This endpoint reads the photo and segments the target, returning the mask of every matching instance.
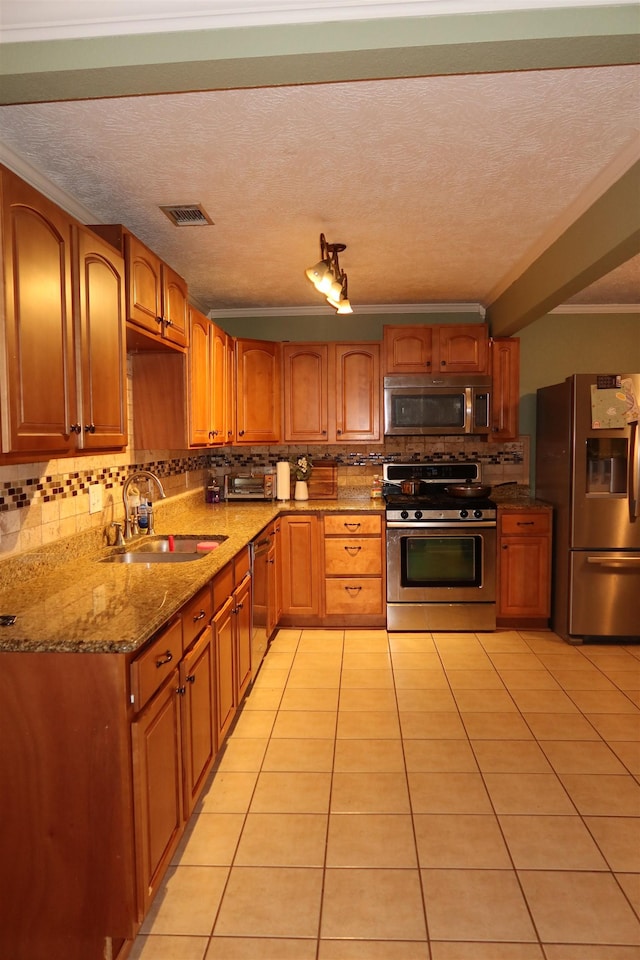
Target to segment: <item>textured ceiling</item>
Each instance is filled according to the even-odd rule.
[[[264,88],[0,107],[0,136],[5,145],[89,209],[96,222],[123,222],[188,280],[191,295],[203,309],[314,307],[320,299],[304,276],[305,268],[319,259],[319,234],[348,245],[339,262],[348,275],[352,305],[472,302],[487,305],[511,275],[556,237],[559,223],[621,155],[628,155],[640,137],[640,66],[624,66]],[[640,257],[636,257],[573,299],[583,303],[640,303]],[[201,203],[216,225],[176,229],[159,209],[160,204]]]

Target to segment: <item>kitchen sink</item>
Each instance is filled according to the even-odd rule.
[[[226,536],[214,535],[190,535],[186,536],[160,535],[155,535],[132,544],[128,550],[110,555],[99,562],[135,564],[176,563],[193,561],[206,556],[221,543],[228,539]]]

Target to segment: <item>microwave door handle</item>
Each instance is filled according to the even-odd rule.
[[[472,388],[468,385],[465,389],[465,420],[464,433],[472,433],[474,427]]]
[[[630,518],[632,522],[640,517],[640,443],[638,439],[638,420],[630,422],[629,454],[628,497]]]

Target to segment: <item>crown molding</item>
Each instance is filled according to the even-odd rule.
[[[595,304],[565,303],[549,311],[548,315],[559,314],[635,314],[640,315],[640,304]]]
[[[51,181],[48,177],[17,154],[6,144],[0,140],[0,162],[6,166],[50,200],[55,203],[77,220],[85,224],[99,222],[99,218],[71,195]]]

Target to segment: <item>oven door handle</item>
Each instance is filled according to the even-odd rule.
[[[456,529],[460,531],[478,531],[497,527],[496,521],[489,520],[476,523],[468,523],[456,521],[424,521],[420,522],[404,521],[387,521],[386,524],[387,529],[410,529],[417,532],[422,529],[432,531],[438,529]]]

